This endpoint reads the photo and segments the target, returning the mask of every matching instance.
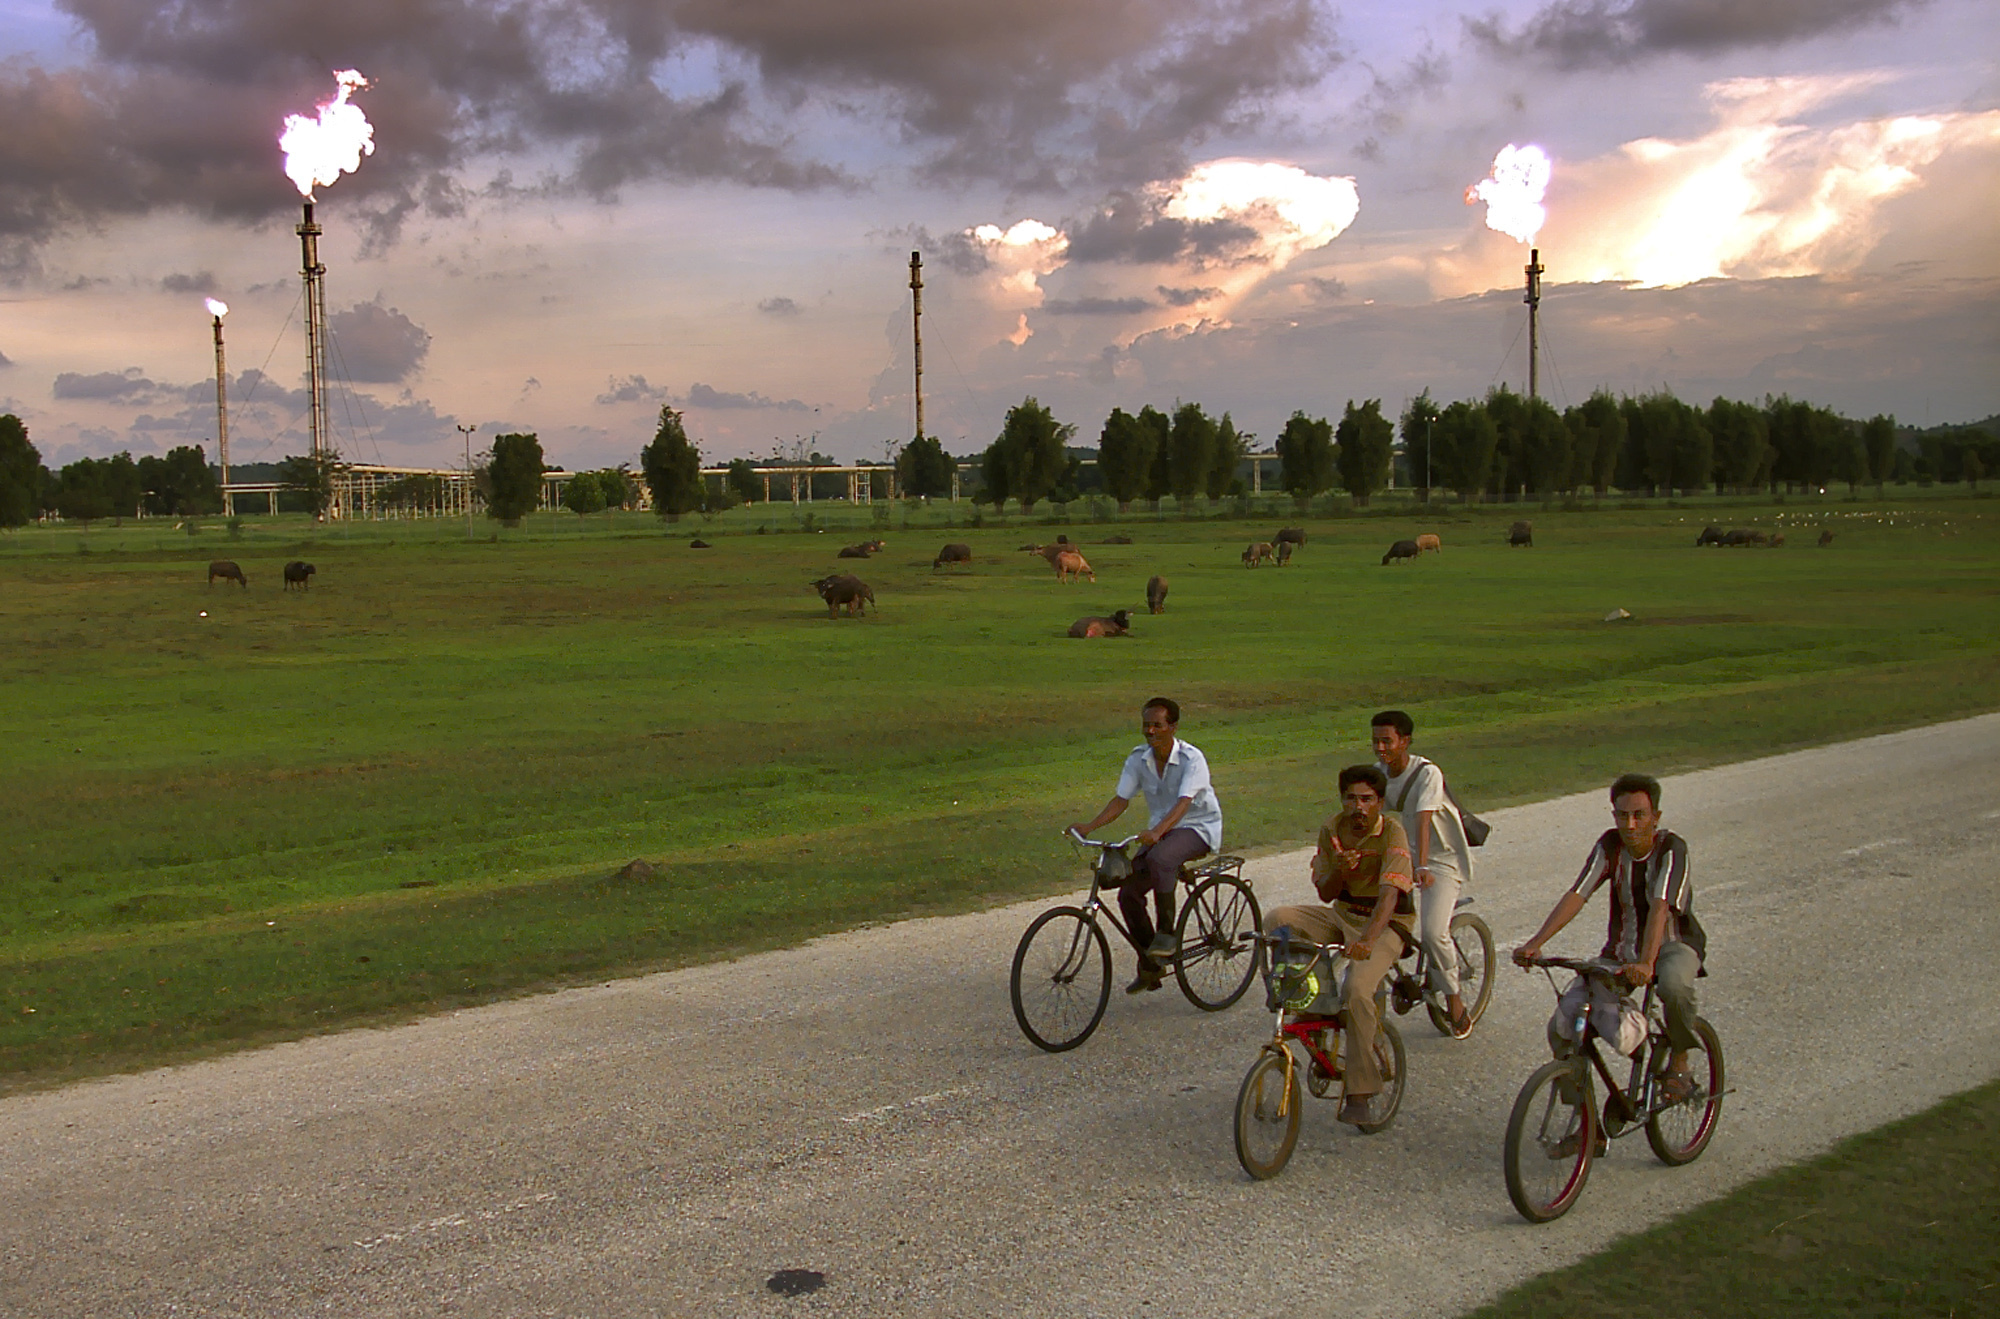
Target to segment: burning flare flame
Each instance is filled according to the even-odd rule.
[[[1538,146],[1517,147],[1510,143],[1496,155],[1490,176],[1465,191],[1465,203],[1471,205],[1484,201],[1487,205],[1486,226],[1524,243],[1531,243],[1546,219],[1546,210],[1541,203],[1551,176],[1551,161]]]
[[[319,105],[316,119],[301,115],[288,115],[278,141],[285,154],[285,171],[303,196],[312,200],[315,187],[332,185],[342,173],[355,172],[362,156],[374,153],[373,128],[360,108],[349,101],[351,93],[369,87],[369,80],[355,70],[336,71],[338,90],[333,100]]]
[[[219,318],[226,316],[229,310],[228,306],[225,302],[211,297],[204,300],[207,309],[214,317]]]

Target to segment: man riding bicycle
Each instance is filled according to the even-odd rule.
[[[1387,779],[1375,765],[1355,765],[1342,770],[1337,778],[1344,810],[1321,825],[1310,875],[1324,906],[1288,905],[1269,912],[1263,922],[1266,933],[1281,934],[1286,930],[1317,943],[1344,943],[1348,964],[1341,1000],[1348,1035],[1343,1081],[1343,1104],[1337,1120],[1357,1126],[1369,1122],[1369,1098],[1381,1092],[1384,1083],[1374,1047],[1378,1026],[1376,990],[1406,946],[1415,944],[1412,860],[1406,834],[1394,813],[1382,811]]]
[[[1474,1026],[1461,992],[1458,951],[1451,942],[1450,924],[1462,890],[1471,881],[1472,865],[1469,842],[1458,810],[1448,793],[1443,772],[1435,763],[1410,751],[1415,723],[1403,710],[1385,710],[1371,720],[1371,746],[1388,781],[1384,796],[1401,822],[1412,847],[1419,931],[1435,989],[1443,992],[1453,1038],[1464,1039]]]
[[[1663,1091],[1677,1101],[1692,1096],[1700,1088],[1688,1065],[1687,1052],[1700,1043],[1691,1025],[1696,1015],[1695,978],[1705,973],[1705,934],[1691,912],[1692,884],[1687,842],[1659,825],[1661,788],[1657,780],[1644,774],[1624,774],[1610,786],[1614,825],[1596,841],[1575,884],[1558,902],[1537,933],[1513,952],[1515,962],[1527,966],[1547,942],[1577,915],[1597,888],[1610,884],[1609,934],[1598,956],[1621,963],[1619,976],[1634,988],[1655,981],[1671,1050]],[[1566,1032],[1589,998],[1588,982],[1581,977],[1562,994],[1548,1030],[1552,1053],[1563,1058],[1573,1045]]]
[[[1134,796],[1143,793],[1148,807],[1149,825],[1137,836],[1141,850],[1133,859],[1133,871],[1119,888],[1119,906],[1138,955],[1138,974],[1125,991],[1130,995],[1160,988],[1164,971],[1159,959],[1172,957],[1177,950],[1175,931],[1175,891],[1181,866],[1221,848],[1222,817],[1203,752],[1177,737],[1180,708],[1171,698],[1153,697],[1142,708],[1143,745],[1133,749],[1124,762],[1115,792],[1092,821],[1068,826],[1075,833],[1086,836],[1121,816]],[[1157,931],[1147,914],[1146,893],[1154,893],[1159,918]]]

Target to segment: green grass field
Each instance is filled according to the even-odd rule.
[[[946,509],[888,513],[887,552],[856,566],[833,553],[874,526],[869,509],[826,509],[853,524],[821,534],[754,534],[758,525],[792,525],[790,510],[749,509],[664,532],[650,515],[540,517],[516,532],[446,521],[313,528],[300,519],[247,519],[244,537],[176,534],[167,523],[28,530],[0,538],[1,787],[11,828],[0,929],[0,1087],[17,1087],[784,943],[844,925],[1061,889],[1075,873],[1055,828],[1101,805],[1148,694],[1179,697],[1187,736],[1212,759],[1234,851],[1309,839],[1338,766],[1364,758],[1367,714],[1400,704],[1475,810],[1594,784],[1627,767],[1676,770],[2000,707],[2000,503],[1927,496],[1764,506],[1384,514],[1308,520],[1312,541],[1289,568],[1244,570],[1237,553],[1291,517],[1066,523],[1097,569],[1098,583],[1063,587],[1018,545],[1058,533],[1039,519],[943,530]],[[832,621],[804,583],[839,566],[859,568],[880,602],[866,619]],[[1780,551],[1694,550],[1694,531],[1706,520],[1792,529]],[[1085,642],[1063,636],[1073,619],[1122,607],[1141,611],[1132,638]],[[1444,535],[1443,555],[1379,567],[1387,542],[1428,529]],[[299,556],[319,567],[310,593],[281,592],[278,566]],[[971,568],[932,572],[931,557],[946,538],[974,545]],[[1143,582],[1157,571],[1174,583],[1165,616],[1143,615]],[[241,561],[251,588],[203,584],[211,557]],[[1535,549],[1505,549],[1500,530],[1515,515],[1536,519]],[[610,878],[634,856],[663,867],[644,883]],[[1820,524],[1839,531],[1831,549],[1811,545]]]

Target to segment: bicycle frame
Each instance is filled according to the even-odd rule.
[[[1276,1052],[1282,1056],[1285,1070],[1278,1114],[1281,1118],[1288,1115],[1297,1059],[1287,1042],[1296,1040],[1311,1062],[1316,1062],[1329,1077],[1338,1078],[1342,1072],[1333,1056],[1322,1049],[1314,1037],[1325,1035],[1337,1037],[1344,1026],[1339,1016],[1316,1016],[1299,1021],[1288,1009],[1280,1008],[1273,1038],[1262,1047],[1264,1052]],[[1300,940],[1280,940],[1267,935],[1259,935],[1259,943],[1273,950],[1286,943],[1295,948],[1302,946],[1315,948],[1315,955],[1304,967],[1308,972],[1325,961],[1330,974],[1334,969],[1332,963],[1335,954],[1344,954],[1343,945],[1322,945]],[[1267,979],[1276,975],[1277,960],[1273,955],[1265,973]]]
[[[1610,1105],[1617,1105],[1616,1122],[1605,1122],[1605,1137],[1614,1139],[1635,1129],[1656,1111],[1655,1076],[1659,1049],[1666,1047],[1664,1028],[1653,984],[1648,982],[1639,1008],[1647,1023],[1647,1035],[1632,1055],[1629,1079],[1623,1088],[1618,1084],[1597,1045],[1601,1037],[1590,1024],[1588,1000],[1574,1022],[1577,1039],[1575,1056],[1589,1063],[1605,1083],[1607,1103],[1606,1118],[1611,1118]],[[1618,988],[1616,974],[1567,963],[1563,964],[1588,979],[1596,979]],[[1621,999],[1627,994],[1620,988]],[[1552,989],[1555,981],[1549,976]]]

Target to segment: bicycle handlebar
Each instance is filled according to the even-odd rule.
[[[1595,975],[1615,979],[1624,964],[1613,959],[1597,958],[1582,959],[1563,957],[1537,956],[1521,960],[1517,959],[1517,963],[1529,969],[1540,968],[1556,968],[1567,969],[1586,976]]]
[[[1061,831],[1062,836],[1079,845],[1101,849],[1124,848],[1137,841],[1140,835],[1135,834],[1119,842],[1115,843],[1087,838],[1067,828]]]

